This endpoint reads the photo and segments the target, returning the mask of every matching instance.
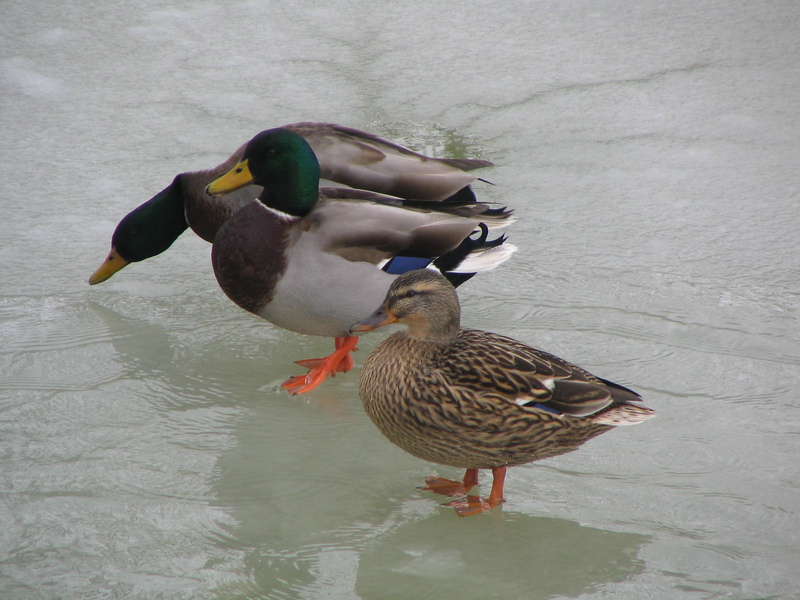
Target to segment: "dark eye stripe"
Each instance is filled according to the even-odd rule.
[[[398,294],[398,297],[403,299],[424,296],[432,294],[432,290],[422,289],[411,289]]]

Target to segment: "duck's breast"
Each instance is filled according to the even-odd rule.
[[[291,223],[276,218],[275,213],[266,208],[258,201],[253,201],[232,216],[220,229],[215,238],[212,250],[212,264],[217,281],[224,292],[232,301],[247,311],[257,314],[274,299],[277,284],[287,269],[288,261],[286,253],[291,234]]]
[[[259,311],[259,315],[280,327],[303,334],[337,337],[349,335],[350,327],[376,310],[382,302],[394,276],[383,272],[371,263],[363,262],[352,262],[339,256],[322,252],[304,252],[301,241],[290,255],[287,267],[282,278],[277,282],[272,300]]]

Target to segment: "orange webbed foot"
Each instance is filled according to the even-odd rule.
[[[358,339],[355,335],[335,339],[336,350],[330,356],[320,359],[309,359],[298,361],[296,363],[309,369],[309,374],[290,377],[281,386],[294,395],[308,392],[321,385],[328,375],[333,375],[337,372],[345,372],[353,368],[355,362],[350,355],[350,351],[355,351]]]
[[[502,503],[503,499],[497,500],[486,500],[478,496],[473,495],[469,495],[463,498],[459,498],[443,505],[454,508],[459,517],[469,516],[487,511]]]
[[[466,495],[473,486],[466,487],[463,482],[450,480],[437,477],[425,477],[425,486],[420,486],[419,489],[433,492],[439,494],[450,496],[459,496]]]
[[[444,505],[455,509],[458,516],[468,516],[487,511],[504,502],[503,491],[507,467],[503,466],[492,468],[493,480],[491,492],[487,500],[472,494],[449,502]],[[466,494],[472,487],[478,483],[478,469],[467,469],[464,479],[461,483],[435,478],[427,478],[431,480],[437,480],[442,483],[442,489],[455,491],[458,487],[459,493],[449,495],[459,495]],[[448,489],[445,482],[452,484]],[[432,482],[436,485],[437,481]]]
[[[467,469],[464,476],[463,480],[460,482],[437,477],[426,477],[425,482],[425,486],[421,486],[419,489],[430,491],[440,494],[451,496],[457,496],[466,495],[474,486],[478,485],[478,469]]]

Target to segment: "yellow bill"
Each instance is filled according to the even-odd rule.
[[[206,188],[206,192],[210,195],[215,196],[227,193],[252,183],[253,179],[249,169],[247,160],[243,160],[226,173],[209,184]]]
[[[89,280],[89,284],[92,285],[98,284],[104,282],[112,276],[118,271],[125,267],[129,262],[122,258],[114,248],[112,248],[107,258],[102,264],[94,273]]]

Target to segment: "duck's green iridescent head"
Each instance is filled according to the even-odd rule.
[[[306,216],[317,203],[320,172],[319,163],[315,154],[303,137],[288,129],[277,128],[260,132],[247,144],[241,161],[225,174],[208,185],[206,189],[207,193],[213,196],[224,194],[249,184],[261,185],[265,189],[259,199],[267,206],[295,216]]]
[[[132,211],[121,220],[112,237],[112,248],[107,258],[89,279],[90,286],[104,282],[129,263],[145,260],[164,252],[188,227],[185,216],[180,174],[175,179],[172,184]]]

